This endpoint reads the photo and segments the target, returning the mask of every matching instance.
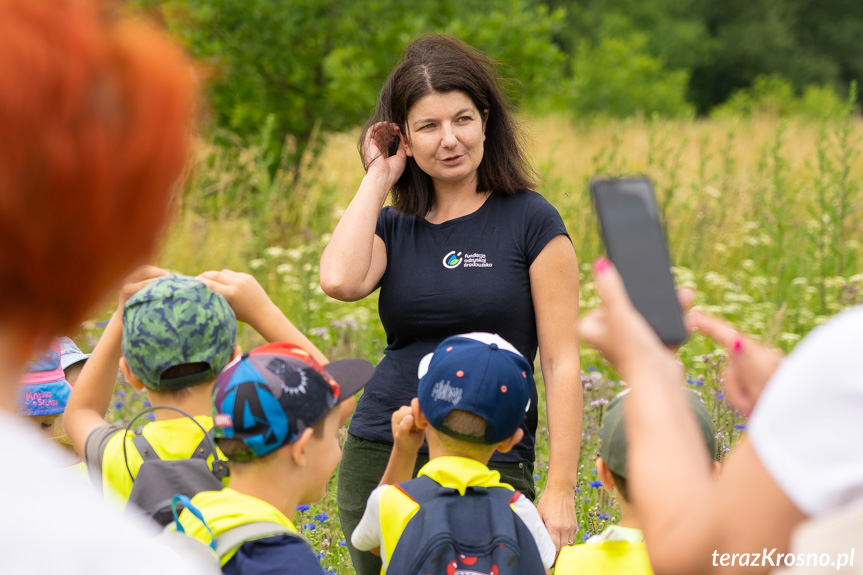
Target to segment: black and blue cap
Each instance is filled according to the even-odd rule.
[[[493,445],[510,438],[522,424],[530,404],[532,370],[528,361],[508,342],[497,334],[476,332],[449,337],[441,342],[433,353],[424,357],[419,366],[418,396],[420,407],[433,428],[441,432],[465,441]],[[486,421],[486,434],[481,438],[458,433],[444,426],[445,418],[455,409],[475,414]]]
[[[248,449],[231,451],[227,458],[239,461],[256,459],[294,441],[305,429],[313,426],[322,419],[340,402],[358,392],[372,377],[375,369],[370,362],[360,359],[338,360],[322,366],[304,349],[288,343],[272,343],[254,349],[231,362],[216,379],[213,390],[214,434],[217,444],[222,438],[240,440]]]

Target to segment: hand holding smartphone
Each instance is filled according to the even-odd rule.
[[[634,307],[640,312],[666,345],[678,345],[686,339],[687,335],[670,268],[670,262],[662,227],[651,183],[647,178],[627,178],[623,179],[595,179],[591,181],[590,190],[599,221],[606,252],[620,274]]]

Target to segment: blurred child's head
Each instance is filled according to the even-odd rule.
[[[29,362],[27,372],[22,376],[19,387],[19,410],[30,421],[39,426],[43,434],[54,442],[66,446],[71,445],[61,418],[70,397],[71,387],[65,378],[61,366],[59,342],[55,338],[47,350]]]
[[[341,456],[338,432],[340,425],[338,403],[358,392],[372,377],[375,368],[366,360],[350,359],[333,362],[323,367],[305,350],[287,343],[272,343],[257,348],[243,355],[228,366],[218,377],[213,388],[214,432],[216,442],[227,458],[234,477],[247,472],[275,473],[273,480],[289,480],[303,503],[312,503],[324,496],[328,480],[337,466]],[[285,465],[302,477],[298,480],[275,471]]]
[[[83,367],[90,355],[82,352],[71,338],[64,336],[58,338],[61,355],[61,365],[67,381],[73,388]]]
[[[613,487],[624,502],[630,501],[627,489],[627,445],[624,422],[626,399],[629,390],[625,390],[616,396],[606,407],[602,429],[602,440],[600,448],[600,456],[597,460],[597,470],[601,478],[605,475],[603,482],[606,487]],[[692,390],[680,388],[682,392],[687,394],[693,412],[705,444],[706,461],[713,461],[716,453],[715,430],[713,422],[699,395]]]
[[[124,305],[121,370],[133,386],[145,388],[163,395],[177,394],[188,388],[212,381],[234,356],[237,325],[235,314],[224,297],[192,277],[173,274],[157,278],[133,295]]]
[[[531,399],[531,367],[525,358],[509,343],[498,335],[478,332],[454,336],[446,339],[420,363],[417,404],[421,413],[417,420],[421,426],[426,420],[433,431],[428,435],[430,441],[437,441],[446,450],[479,460],[486,463],[495,450],[507,451],[520,440],[523,434],[521,427]]]

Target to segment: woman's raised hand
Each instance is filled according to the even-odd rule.
[[[387,189],[391,188],[400,177],[405,168],[407,159],[406,146],[398,124],[389,122],[378,122],[367,131],[364,143],[364,154],[367,172],[379,174],[387,178]],[[392,155],[387,155],[394,141],[398,142],[396,153]]]

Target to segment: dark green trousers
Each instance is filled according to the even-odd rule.
[[[340,520],[355,571],[359,575],[380,575],[381,559],[371,553],[356,550],[350,542],[351,535],[362,518],[369,495],[378,485],[387,465],[392,446],[388,444],[369,441],[349,434],[344,446],[338,473],[337,502]],[[499,472],[502,481],[509,484],[532,500],[536,497],[533,474],[534,464],[526,461],[515,463],[491,462],[488,467]],[[430,460],[427,454],[419,454],[413,476]]]

